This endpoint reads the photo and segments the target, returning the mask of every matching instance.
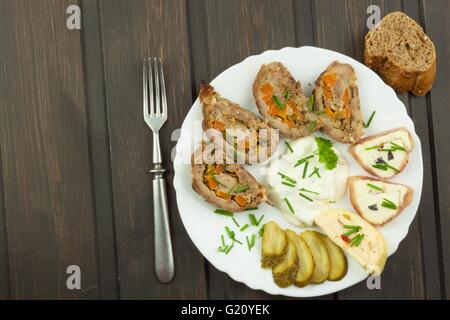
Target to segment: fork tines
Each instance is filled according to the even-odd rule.
[[[143,96],[144,116],[159,117],[167,117],[167,108],[165,84],[162,62],[160,58],[153,57],[155,58],[147,58],[143,64]]]

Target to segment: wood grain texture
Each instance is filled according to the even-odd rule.
[[[363,40],[366,33],[367,5],[379,4],[383,15],[394,10],[402,10],[421,24],[436,46],[438,68],[433,90],[425,97],[399,94],[414,122],[416,131],[421,140],[424,165],[423,190],[419,210],[407,236],[395,254],[389,258],[381,280],[382,290],[368,290],[364,282],[322,299],[431,299],[450,298],[450,196],[449,122],[450,36],[450,14],[447,0],[90,0],[0,0],[0,299],[46,298],[53,299],[286,299],[250,289],[214,268],[202,257],[189,238],[180,220],[172,184],[173,169],[170,157],[176,141],[174,130],[179,128],[197,95],[200,81],[212,79],[225,69],[251,55],[288,46],[313,45],[341,52],[361,61],[363,56]],[[168,195],[176,271],[172,284],[161,285],[154,274],[152,177],[146,173],[151,166],[151,132],[142,119],[141,62],[147,56],[161,56],[164,60],[170,116],[161,133],[162,150],[168,172]],[[72,4],[81,4],[83,23],[81,32],[66,29],[66,8]],[[82,272],[82,291],[66,289],[66,267],[71,264],[80,265]]]
[[[184,1],[127,1],[100,1],[100,12],[104,59],[107,112],[110,141],[115,223],[117,235],[117,251],[121,299],[167,299],[206,298],[205,277],[203,259],[193,245],[183,227],[177,210],[174,190],[172,185],[173,171],[170,155],[175,143],[170,143],[172,131],[179,127],[191,104],[190,62],[187,30],[186,9]],[[142,119],[142,60],[150,56],[162,57],[165,69],[169,111],[168,120],[160,132],[163,159],[168,172],[168,197],[176,273],[174,281],[167,285],[160,284],[156,278],[154,270],[154,254],[152,188],[152,177],[146,173],[152,167],[151,146],[151,131]]]
[[[316,33],[315,37],[317,45],[346,54],[362,62],[364,38],[367,31],[366,22],[368,15],[366,11],[368,6],[372,4],[380,5],[382,16],[390,12],[402,9],[401,1],[351,1],[340,2],[321,0],[315,2],[315,11]],[[365,281],[338,294],[339,299],[381,299],[386,298],[409,299],[419,299],[424,298],[425,294],[423,274],[421,232],[418,219],[415,219],[410,228],[408,235],[401,244],[397,252],[388,259],[385,271],[381,279],[382,290],[368,290]],[[399,95],[401,99],[409,110],[409,101],[407,95]],[[345,23],[341,20],[345,16]]]
[[[0,159],[0,300],[11,299],[10,292],[9,269],[9,260],[7,238],[6,213],[4,192],[2,172],[3,172],[1,163]],[[0,77],[0,87],[4,87],[3,79],[4,81],[4,77]],[[2,67],[0,64],[0,74],[4,73],[3,72]],[[2,29],[1,22],[0,23],[0,30]],[[1,145],[0,147],[0,155],[1,153]]]
[[[80,33],[66,29],[66,8],[75,1],[60,0],[56,1],[28,0],[20,1],[6,0],[0,2],[0,21],[2,21],[0,51],[2,93],[0,97],[0,138],[2,169],[5,203],[11,294],[12,298],[38,298],[43,299],[97,297],[97,281],[93,219],[92,194],[90,180],[86,114],[84,95]],[[82,278],[82,291],[77,290],[69,291],[66,286],[66,268],[70,265],[80,265]]]
[[[449,125],[450,121],[450,113],[448,107],[448,103],[450,100],[449,84],[450,72],[450,32],[450,12],[448,9],[448,2],[444,0],[438,0],[434,1],[421,1],[421,5],[423,12],[425,31],[433,41],[436,49],[438,70],[432,90],[427,97],[428,105],[428,119],[433,125],[429,133],[433,154],[432,158],[434,166],[432,169],[435,188],[434,198],[437,211],[435,217],[437,223],[440,230],[439,235],[439,243],[441,247],[441,284],[444,298],[450,299],[450,182],[450,149],[449,145],[450,135]]]
[[[97,249],[97,256],[99,283],[99,290],[102,299],[116,299],[120,297],[119,288],[119,277],[117,267],[117,262],[113,205],[109,137],[108,133],[104,81],[103,56],[98,4],[97,0],[83,0],[81,8],[83,15],[82,42],[84,66],[83,70],[86,89],[86,98],[89,140],[93,194],[95,202],[95,230]]]
[[[432,158],[430,144],[431,146],[429,131],[433,124],[429,120],[427,116],[428,109],[426,97],[417,97],[411,94],[407,94],[410,111],[410,115],[413,120],[416,131],[421,140],[424,170],[422,195],[416,220],[418,221],[421,236],[422,266],[424,277],[425,298],[430,299],[441,299],[441,283],[439,265],[439,257],[438,232],[435,219],[434,189],[433,182]],[[421,7],[418,0],[402,0],[402,8],[405,13],[423,26],[425,26],[421,18]]]
[[[296,46],[315,46],[315,25],[314,21],[315,17],[313,14],[315,5],[313,0],[293,0],[294,14],[294,18],[296,41]]]

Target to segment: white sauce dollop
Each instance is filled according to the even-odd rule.
[[[347,161],[339,151],[333,145],[333,149],[339,157],[336,168],[332,170],[327,170],[323,164],[319,162],[319,157],[316,152],[318,148],[315,137],[309,136],[294,141],[290,143],[293,153],[287,148],[285,153],[278,159],[272,160],[268,167],[266,174],[267,183],[269,191],[269,197],[277,208],[282,212],[285,219],[290,223],[296,226],[311,226],[316,215],[329,208],[330,203],[338,202],[345,195],[347,187],[347,179],[349,172]],[[303,178],[305,163],[295,166],[298,160],[311,156],[314,156],[308,159],[308,164],[305,178]],[[287,179],[283,179],[280,173],[287,176],[295,181],[295,188],[282,183],[292,183]],[[310,175],[314,172],[314,168],[318,168],[320,176],[316,174]],[[301,196],[301,193],[311,200]],[[293,211],[289,208],[288,201],[291,206]]]

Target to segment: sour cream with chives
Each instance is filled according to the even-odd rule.
[[[338,202],[345,194],[347,187],[347,179],[349,172],[347,161],[341,153],[333,145],[331,148],[338,157],[336,167],[330,170],[326,168],[326,164],[319,161],[319,149],[317,141],[315,137],[309,136],[291,142],[283,155],[277,159],[272,160],[267,169],[266,176],[269,193],[269,197],[274,204],[282,213],[285,219],[290,223],[296,226],[311,226],[316,215],[329,208],[330,203]]]

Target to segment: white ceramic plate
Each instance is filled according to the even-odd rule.
[[[311,94],[315,80],[328,65],[335,60],[353,65],[357,75],[363,119],[367,120],[372,112],[377,111],[370,128],[365,130],[367,136],[382,131],[401,126],[407,127],[413,135],[416,145],[410,156],[410,162],[404,171],[392,180],[411,186],[415,190],[412,204],[399,216],[378,230],[384,235],[387,242],[389,255],[393,254],[401,241],[405,237],[417,211],[421,195],[423,175],[423,167],[420,142],[415,132],[413,123],[407,114],[406,109],[393,90],[382,81],[373,71],[350,57],[328,50],[312,47],[299,47],[265,52],[259,55],[251,56],[221,73],[211,83],[221,95],[258,114],[252,93],[252,84],[261,64],[275,61],[279,61],[286,65],[296,80],[300,80],[307,97]],[[181,130],[181,136],[178,141],[174,163],[175,170],[174,185],[177,195],[178,208],[184,225],[191,239],[203,255],[216,268],[226,273],[235,280],[244,283],[251,288],[263,290],[271,294],[278,294],[295,297],[309,297],[330,294],[351,286],[365,279],[368,275],[353,258],[348,257],[349,266],[347,275],[341,280],[336,282],[327,281],[317,285],[309,285],[303,288],[292,286],[283,289],[274,284],[271,271],[260,268],[260,240],[258,236],[255,247],[249,253],[244,238],[258,232],[258,227],[251,227],[242,233],[238,232],[231,218],[214,214],[214,207],[208,204],[191,189],[191,168],[188,162],[192,153],[202,139],[201,121],[202,117],[201,106],[197,98],[183,123]],[[237,238],[244,242],[243,246],[236,245],[227,256],[217,251],[226,225],[235,230]],[[273,220],[285,228],[289,227],[299,232],[303,230],[289,225],[275,208],[262,204],[254,213],[258,216],[265,215],[263,222]],[[367,175],[347,152],[348,145],[334,143],[349,161],[350,175]],[[262,165],[245,166],[261,182]],[[337,203],[333,207],[353,210],[347,196],[343,200]],[[234,215],[241,225],[249,223],[248,212]],[[281,142],[279,148],[280,153],[284,151],[285,145]]]

